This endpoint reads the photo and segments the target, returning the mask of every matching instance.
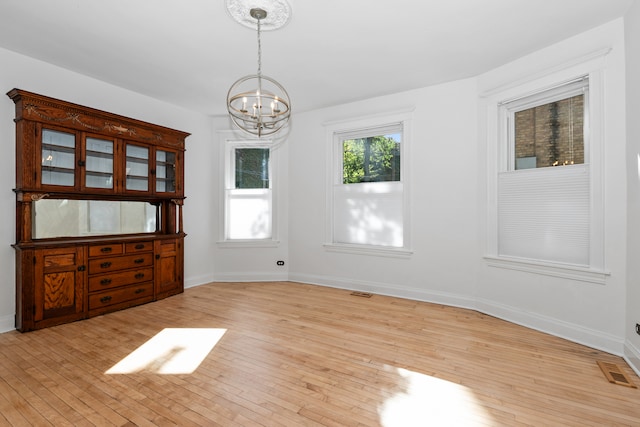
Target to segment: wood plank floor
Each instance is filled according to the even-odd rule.
[[[21,426],[403,426],[640,426],[640,390],[608,383],[595,361],[602,360],[618,364],[637,386],[640,382],[623,359],[469,310],[375,295],[370,298],[351,296],[349,291],[287,282],[265,283],[217,283],[196,287],[169,299],[75,323],[23,334],[16,332],[0,334],[0,425]],[[109,369],[165,328],[221,328],[227,330],[193,373],[169,374],[157,372],[171,361],[171,355],[160,354],[141,371],[124,374],[106,374]]]

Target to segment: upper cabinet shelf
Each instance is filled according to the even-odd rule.
[[[184,198],[183,177],[184,141],[188,133],[152,124],[24,91],[19,89],[14,89],[7,94],[16,104],[16,121],[19,145],[17,149],[16,192],[45,192],[50,194],[71,195],[81,192],[84,197],[91,195],[110,198],[146,197],[151,198]]]

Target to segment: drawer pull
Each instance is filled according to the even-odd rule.
[[[105,296],[101,298],[100,297],[100,302],[103,303],[109,302],[112,298],[111,296]]]
[[[84,265],[82,265],[78,267],[77,270],[81,272],[86,270],[86,266]]]
[[[144,273],[137,273],[134,277],[137,279],[142,279],[144,277]]]
[[[102,279],[100,282],[101,285],[107,285],[111,283],[112,281],[112,279],[108,278],[104,278],[106,279]]]
[[[104,262],[100,264],[100,267],[103,268],[108,268],[113,264],[110,262]]]
[[[144,249],[145,245],[140,243],[135,245],[135,249]]]
[[[143,288],[139,288],[135,290],[135,294],[139,294],[145,292],[145,289]]]
[[[140,259],[135,259],[134,262],[136,264],[140,264],[144,262],[144,258],[138,258]]]
[[[99,250],[104,253],[108,253],[112,251],[112,248],[110,247],[104,247]]]

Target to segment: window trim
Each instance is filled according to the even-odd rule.
[[[327,252],[332,252],[400,258],[408,258],[414,253],[411,249],[410,180],[410,150],[412,135],[412,123],[414,107],[405,109],[344,120],[330,121],[323,123],[326,132],[327,154],[327,170],[326,213],[325,236],[326,242],[323,246]],[[339,243],[334,241],[334,189],[336,185],[347,186],[360,184],[343,184],[342,157],[342,149],[340,141],[346,138],[361,136],[387,130],[398,125],[402,128],[402,140],[400,146],[400,162],[401,176],[400,181],[392,181],[402,185],[403,247],[396,247],[365,244]]]
[[[269,139],[239,139],[234,131],[218,131],[220,146],[221,181],[220,204],[223,208],[223,213],[219,219],[219,233],[220,239],[216,242],[219,248],[272,248],[281,246],[278,236],[277,219],[277,192],[278,184],[275,174],[277,170],[278,156],[277,144]],[[228,239],[229,203],[226,193],[231,187],[235,188],[235,164],[233,164],[233,151],[237,148],[269,148],[269,187],[271,202],[271,237],[256,239]]]
[[[486,170],[487,178],[487,203],[486,220],[487,228],[484,259],[487,266],[521,271],[586,282],[604,284],[609,273],[605,265],[604,246],[605,223],[604,218],[604,128],[605,121],[604,101],[606,58],[611,49],[604,49],[574,60],[550,70],[535,74],[519,81],[508,83],[481,94],[486,107],[486,132],[487,154]],[[508,170],[508,162],[507,143],[504,139],[507,134],[507,124],[500,112],[501,105],[507,102],[530,96],[536,93],[551,89],[581,78],[587,75],[589,80],[588,113],[585,129],[589,129],[588,140],[589,148],[585,150],[585,163],[591,167],[590,210],[590,243],[589,266],[585,268],[545,261],[518,259],[498,255],[498,206],[497,193],[499,172]]]

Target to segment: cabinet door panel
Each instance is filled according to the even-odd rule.
[[[156,270],[155,280],[156,286],[156,298],[163,298],[181,292],[183,288],[182,269],[182,256],[183,256],[181,239],[165,240],[156,241],[156,262],[155,266]]]
[[[126,164],[125,168],[126,176],[125,187],[127,191],[136,191],[149,192],[149,148],[133,144],[126,144]]]
[[[83,312],[83,286],[85,275],[83,248],[69,247],[71,248],[45,249],[36,251],[35,300],[35,321],[68,315],[79,314]]]
[[[92,137],[86,137],[85,142],[85,172],[84,185],[86,188],[107,189],[114,189],[114,141]]]
[[[44,186],[52,185],[56,186],[75,187],[76,153],[76,135],[73,133],[44,128],[41,131],[42,136],[41,141],[41,184]]]
[[[155,170],[155,193],[176,193],[178,176],[177,171],[177,153],[172,151],[156,149]]]
[[[58,273],[45,273],[43,281],[44,291],[44,312],[46,313],[51,310],[55,310],[71,308],[75,308],[76,283],[75,282],[75,271],[67,271]]]

